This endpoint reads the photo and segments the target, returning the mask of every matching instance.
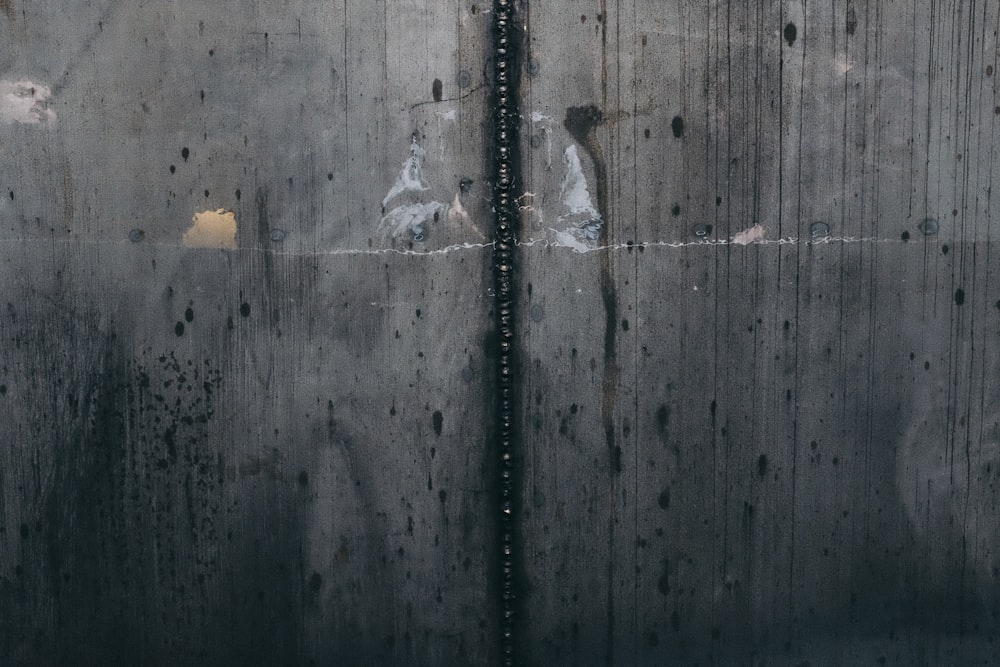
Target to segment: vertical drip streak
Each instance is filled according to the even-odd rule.
[[[496,325],[498,346],[497,391],[497,444],[500,456],[499,494],[501,662],[506,666],[515,665],[515,639],[517,598],[515,553],[516,531],[514,471],[516,434],[514,414],[516,398],[514,344],[514,266],[519,214],[516,195],[520,169],[518,145],[519,114],[517,100],[520,65],[517,55],[519,48],[518,32],[514,24],[515,15],[514,0],[495,0],[493,9],[494,23],[494,72],[492,98],[492,109],[494,151],[492,167],[495,220],[493,261],[496,299]]]

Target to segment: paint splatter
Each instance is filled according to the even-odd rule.
[[[237,221],[232,211],[226,212],[223,208],[215,211],[206,211],[195,214],[192,220],[193,224],[185,233],[182,238],[182,243],[188,248],[236,248]]]
[[[740,245],[748,245],[763,239],[765,231],[764,227],[758,223],[749,228],[734,235],[732,243]]]
[[[56,122],[56,112],[50,108],[52,93],[49,87],[25,80],[21,81],[0,81],[0,123],[6,124],[51,125]]]

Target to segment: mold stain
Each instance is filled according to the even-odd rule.
[[[217,248],[230,249],[236,247],[237,221],[233,212],[222,209],[212,211],[205,211],[195,214],[192,220],[193,224],[184,234],[182,238],[183,245],[189,248]]]

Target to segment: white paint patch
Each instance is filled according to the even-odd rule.
[[[412,234],[414,240],[419,242],[425,239],[431,225],[435,222],[435,214],[439,217],[447,209],[446,205],[440,202],[433,201],[426,203],[417,203],[400,206],[393,209],[382,218],[378,227],[378,232],[385,236],[396,238],[407,233]]]
[[[206,211],[195,214],[192,220],[193,224],[185,233],[182,238],[183,245],[190,248],[236,248],[237,223],[234,212],[219,209],[215,211]]]
[[[764,227],[758,223],[751,227],[738,233],[733,237],[732,242],[739,245],[748,245],[763,239],[765,231]]]
[[[447,215],[449,221],[458,224],[469,221],[469,217],[460,200],[460,193],[456,192],[455,196],[452,202]]]
[[[555,241],[552,245],[570,248],[579,253],[585,253],[591,251],[593,248],[577,238],[571,231],[558,231],[553,229]]]
[[[838,55],[834,60],[834,69],[839,75],[843,75],[850,71],[854,67],[854,63],[848,59],[846,55]]]
[[[533,111],[530,116],[532,123],[538,123],[547,121],[551,121],[551,117],[545,115],[538,111]]]
[[[56,112],[50,108],[52,94],[49,87],[25,80],[20,81],[0,81],[0,123],[6,124],[53,125],[56,120]]]
[[[564,155],[564,165],[565,169],[560,188],[560,198],[564,206],[568,208],[571,215],[584,214],[594,218],[600,218],[599,214],[593,205],[588,186],[577,151],[575,143],[566,148]],[[561,216],[560,221],[565,216]]]
[[[442,112],[436,112],[436,114],[440,120],[449,121],[457,121],[457,110],[452,109],[448,111]]]
[[[395,197],[405,192],[419,192],[429,189],[423,180],[422,171],[423,161],[426,153],[419,145],[415,137],[413,137],[410,148],[410,157],[403,163],[403,167],[395,183],[389,190],[382,203],[383,208]]]
[[[588,249],[594,249],[600,237],[600,232],[603,222],[600,214],[594,206],[589,192],[586,178],[575,145],[571,145],[564,151],[564,173],[560,188],[560,203],[569,211],[558,217],[558,222],[566,226],[563,231],[557,233],[557,242],[561,245],[569,245],[565,239],[570,236],[578,244]]]

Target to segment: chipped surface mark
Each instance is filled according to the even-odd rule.
[[[551,170],[552,164],[552,144],[551,117],[545,115],[538,111],[535,111],[530,114],[530,118],[532,126],[532,134],[538,137],[537,141],[534,137],[531,142],[544,140],[546,151],[546,170]],[[535,125],[538,126],[536,131]]]
[[[0,81],[0,123],[7,124],[53,125],[56,120],[56,112],[50,108],[52,92],[49,87],[26,80],[19,81]]]
[[[738,233],[733,237],[732,242],[739,245],[747,245],[759,241],[764,238],[765,228],[758,223],[745,230]]]
[[[603,221],[600,214],[593,205],[586,178],[583,172],[576,145],[570,145],[564,152],[564,173],[560,188],[560,202],[569,211],[559,216],[558,222],[565,226],[563,231],[556,233],[557,242],[576,248],[593,249],[599,239]],[[567,239],[573,239],[573,243],[569,244]]]
[[[195,214],[192,221],[194,225],[185,232],[182,238],[183,245],[190,248],[236,248],[236,240],[237,224],[234,212],[221,209],[213,211],[206,211]]]
[[[416,136],[412,137],[410,148],[410,155],[405,162],[396,181],[381,203],[384,209],[392,199],[405,192],[419,192],[429,189],[423,180],[422,169],[426,151],[418,144]]]

